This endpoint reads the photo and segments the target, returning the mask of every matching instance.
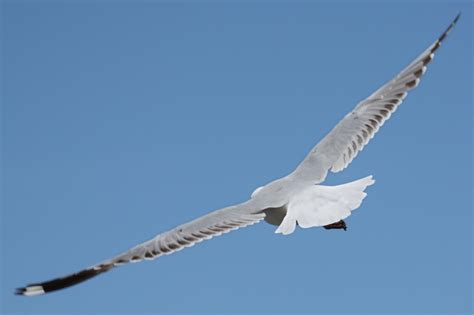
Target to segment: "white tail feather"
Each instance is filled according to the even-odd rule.
[[[329,186],[317,185],[311,186],[292,197],[289,202],[287,213],[285,217],[275,233],[281,233],[285,235],[293,233],[297,224],[303,228],[322,226],[337,222],[349,216],[351,212],[359,207],[367,194],[364,191],[366,187],[371,185],[375,182],[371,176],[369,176],[346,184],[335,186]]]

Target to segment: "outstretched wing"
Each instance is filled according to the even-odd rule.
[[[333,172],[338,172],[346,168],[351,162],[395,111],[405,98],[410,90],[418,86],[420,79],[426,71],[428,65],[433,59],[435,53],[461,16],[458,14],[454,20],[438,39],[396,76],[360,103],[335,126],[332,131],[315,146],[294,172],[294,176],[301,177],[319,182],[323,181],[329,169]]]
[[[136,246],[129,250],[111,259],[107,260],[78,272],[59,278],[48,281],[30,284],[25,287],[16,289],[16,294],[29,296],[38,295],[66,288],[82,282],[110,270],[115,267],[126,263],[137,262],[144,260],[152,260],[163,255],[168,255],[186,247],[190,247],[197,243],[228,232],[257,223],[264,219],[265,215],[263,212],[257,212],[251,207],[250,202],[246,202],[239,205],[229,207],[218,210],[201,217],[195,220],[158,235],[152,239]]]

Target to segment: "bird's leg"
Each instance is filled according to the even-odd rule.
[[[346,223],[342,220],[339,221],[325,226],[323,227],[326,229],[343,229],[345,232],[347,229],[347,227]]]

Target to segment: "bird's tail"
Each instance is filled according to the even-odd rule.
[[[372,175],[358,180],[341,185],[335,186],[314,185],[309,187],[291,198],[287,207],[287,212],[285,217],[275,233],[281,233],[285,235],[293,233],[297,224],[303,228],[322,226],[337,222],[349,216],[351,212],[359,207],[367,194],[364,191],[366,187],[371,185],[375,182],[372,178]]]

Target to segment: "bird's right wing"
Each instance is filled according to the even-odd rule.
[[[131,262],[138,262],[144,260],[151,260],[164,255],[168,255],[186,247],[190,247],[197,243],[228,232],[257,223],[264,219],[265,215],[263,212],[253,210],[250,201],[241,204],[221,209],[210,213],[190,222],[177,227],[167,232],[162,233],[150,240],[138,245],[127,251],[115,257],[75,273],[48,281],[30,284],[25,287],[16,289],[16,294],[29,296],[38,295],[62,289],[80,283],[120,265]]]
[[[458,15],[440,37],[397,75],[360,103],[335,126],[332,131],[317,144],[293,173],[294,178],[302,178],[321,183],[325,178],[329,169],[333,172],[339,172],[348,166],[351,162],[395,111],[405,98],[410,90],[418,86],[420,80],[433,58],[435,53],[448,34],[454,27],[460,16]]]

